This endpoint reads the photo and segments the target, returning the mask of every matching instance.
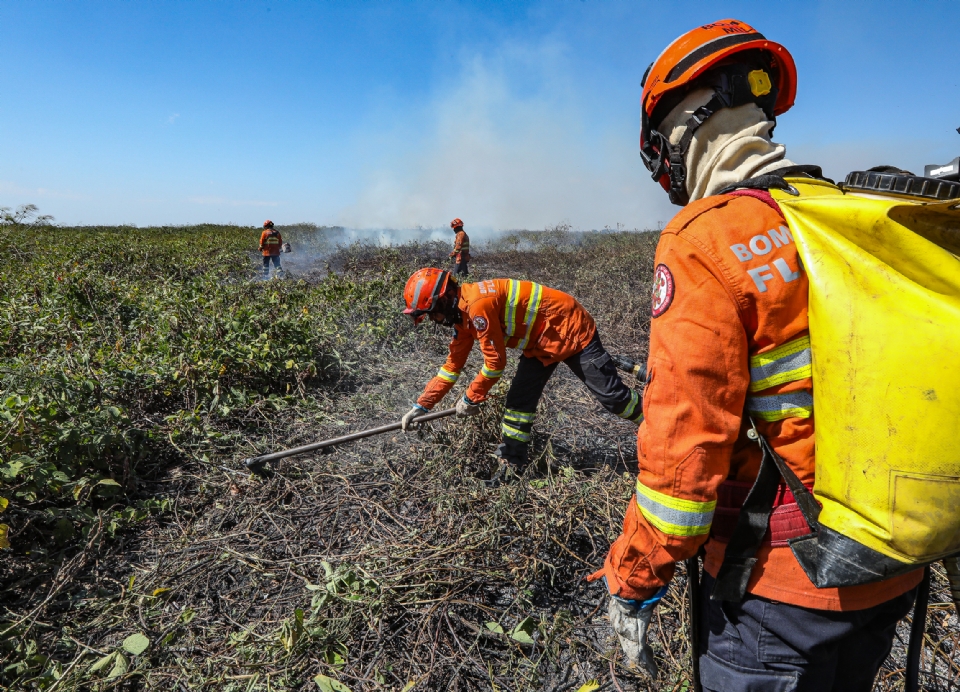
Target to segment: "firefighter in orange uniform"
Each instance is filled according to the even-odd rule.
[[[560,362],[566,363],[604,408],[624,419],[638,423],[641,417],[638,394],[623,383],[609,354],[604,350],[592,316],[570,295],[532,282],[498,279],[460,285],[445,270],[426,268],[414,273],[407,282],[404,293],[407,313],[419,324],[427,315],[435,322],[455,328],[446,363],[428,384],[414,406],[402,419],[403,430],[443,399],[457,381],[475,342],[479,342],[485,363],[457,404],[458,415],[468,416],[477,414],[489,391],[500,378],[506,365],[506,348],[521,350],[517,371],[507,395],[498,456],[517,471],[525,465],[537,405],[548,380]]]
[[[463,220],[456,218],[449,224],[455,233],[455,239],[453,251],[450,253],[450,257],[455,259],[455,264],[454,273],[458,278],[468,274],[468,263],[471,258],[470,253],[470,244],[469,237],[463,229]]]
[[[793,106],[797,76],[791,54],[740,21],[726,20],[694,29],[673,42],[648,70],[643,80],[641,150],[644,162],[681,211],[664,229],[656,252],[647,383],[642,405],[644,420],[638,431],[639,475],[620,535],[594,579],[603,577],[611,596],[608,611],[628,664],[657,673],[646,637],[653,609],[674,574],[675,563],[704,551],[699,646],[700,680],[704,690],[730,692],[761,690],[868,691],[890,649],[897,623],[910,609],[922,571],[861,586],[817,589],[795,559],[787,540],[810,532],[792,495],[777,475],[768,483],[777,492],[759,516],[749,494],[760,482],[761,435],[809,488],[815,479],[815,433],[807,313],[808,285],[791,231],[768,189],[786,186],[784,175],[820,177],[817,166],[797,166],[785,158],[785,147],[770,140],[776,117]],[[756,544],[751,548],[737,522],[745,500],[750,507]]]
[[[280,255],[283,242],[280,232],[274,228],[274,223],[270,220],[266,220],[263,225],[263,230],[260,237],[259,248],[263,257],[263,279],[269,278],[270,268],[270,263],[273,263],[275,270],[275,275],[278,275],[282,270],[280,262]]]

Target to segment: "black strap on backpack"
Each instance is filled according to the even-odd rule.
[[[700,576],[700,552],[685,561],[687,578],[688,612],[690,624],[689,633],[692,664],[692,692],[702,692],[702,685],[700,679],[700,668],[699,664],[702,624],[702,612]]]
[[[752,429],[762,449],[762,458],[758,476],[745,501],[732,537],[729,543],[711,595],[712,600],[740,602],[744,598],[749,580],[756,560],[755,556],[766,532],[781,476],[791,491],[812,532],[817,533],[820,529],[818,519],[821,508],[811,493],[762,435],[757,432],[755,425]],[[928,564],[918,589],[910,632],[905,673],[905,692],[919,692],[920,655],[922,650],[929,593],[930,569]]]
[[[929,595],[930,568],[929,564],[924,570],[924,576],[919,586],[915,604],[909,639],[905,675],[905,692],[919,692],[920,653],[922,649]]]
[[[777,189],[785,191],[789,194],[797,195],[798,191],[791,185],[785,181],[785,177],[790,176],[796,177],[803,176],[828,182],[834,185],[834,181],[824,176],[821,167],[814,165],[788,165],[765,174],[729,185],[719,190],[716,194],[726,194],[738,189],[753,189],[762,190]]]
[[[737,524],[726,550],[711,596],[712,600],[739,602],[743,600],[753,568],[757,560],[755,556],[767,531],[781,477],[793,494],[796,502],[812,531],[818,531],[820,507],[811,493],[764,437],[759,434],[752,420],[751,438],[755,435],[762,451],[762,458],[757,478],[750,490],[740,512]]]

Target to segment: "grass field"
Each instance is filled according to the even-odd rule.
[[[258,281],[253,229],[203,225],[189,228],[5,228],[10,260],[0,267],[0,426],[0,515],[10,547],[0,552],[0,687],[53,690],[497,690],[688,689],[690,665],[685,635],[685,577],[679,573],[654,619],[661,680],[652,682],[623,669],[604,610],[604,588],[583,578],[598,567],[619,530],[635,471],[635,427],[603,412],[571,373],[559,368],[541,404],[534,445],[539,462],[520,483],[489,487],[505,384],[475,419],[439,422],[417,433],[388,435],[281,462],[267,481],[242,472],[242,458],[395,421],[444,359],[449,333],[431,325],[415,330],[400,312],[403,282],[414,268],[446,263],[447,244],[333,247],[316,228],[292,229],[284,238],[317,258],[282,280]],[[655,233],[574,234],[562,229],[508,234],[475,252],[474,278],[529,278],[574,294],[595,315],[607,350],[645,360]],[[938,571],[925,651],[929,689],[958,689],[957,622]],[[877,689],[902,688],[903,644],[898,642]]]

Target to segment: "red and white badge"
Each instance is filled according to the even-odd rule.
[[[653,318],[658,317],[668,310],[671,304],[674,296],[675,286],[674,279],[668,267],[664,264],[659,264],[655,270],[652,292],[652,308],[651,313]]]
[[[484,317],[480,316],[473,317],[473,324],[475,328],[479,331],[484,331],[488,325],[487,321]]]

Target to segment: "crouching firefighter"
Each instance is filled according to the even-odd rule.
[[[923,571],[910,568],[894,576],[874,575],[871,583],[831,586],[814,583],[788,543],[812,535],[807,516],[818,508],[810,493],[817,470],[808,305],[808,281],[791,227],[769,190],[786,189],[785,176],[821,184],[819,167],[795,165],[785,158],[785,148],[771,139],[776,117],[794,105],[796,70],[789,52],[740,21],[725,20],[694,29],[671,43],[645,73],[641,101],[641,149],[643,161],[674,204],[685,207],[662,231],[655,259],[647,384],[638,436],[639,472],[620,535],[593,579],[604,578],[610,595],[608,612],[628,664],[657,673],[647,634],[653,610],[674,575],[675,563],[703,552],[704,572],[699,591],[699,640],[694,642],[702,689],[719,692],[775,691],[868,692],[892,645],[896,624],[911,609]],[[825,419],[841,411],[819,411]]]
[[[528,281],[497,279],[460,285],[445,270],[426,268],[414,273],[407,282],[404,292],[407,313],[419,324],[427,316],[436,323],[455,328],[447,360],[428,384],[414,406],[402,419],[403,430],[443,399],[457,381],[475,342],[479,342],[485,363],[457,404],[458,415],[475,416],[490,390],[502,376],[506,363],[506,348],[521,350],[517,371],[506,397],[501,441],[496,454],[517,472],[525,465],[537,406],[547,382],[559,363],[564,362],[607,411],[637,424],[642,417],[638,394],[623,383],[611,357],[604,349],[592,317],[571,295]]]

